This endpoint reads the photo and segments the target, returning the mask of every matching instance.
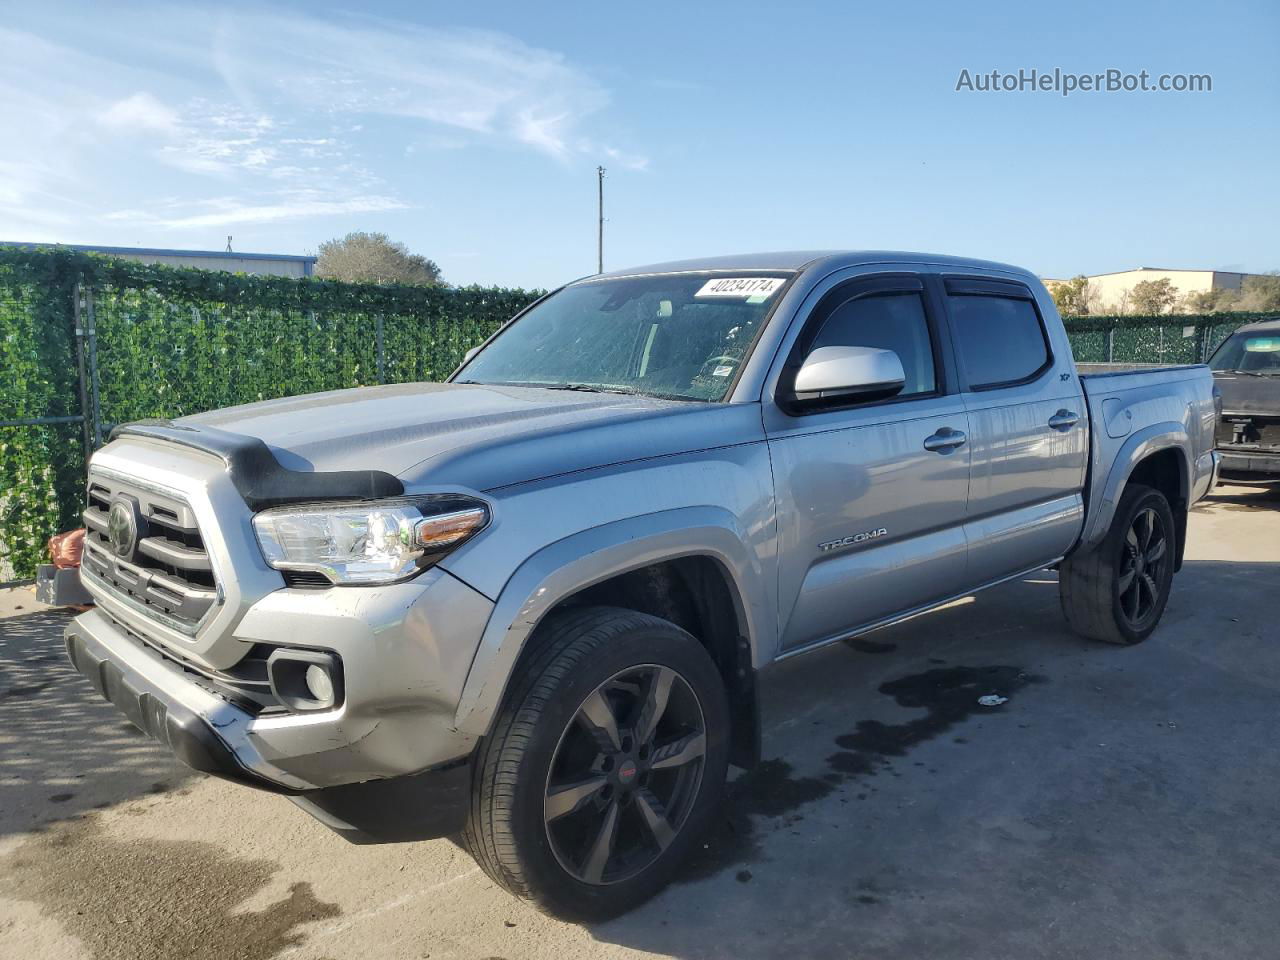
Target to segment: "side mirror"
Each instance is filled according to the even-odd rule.
[[[900,359],[894,351],[868,347],[848,346],[829,346],[815,349],[807,356],[795,378],[794,390],[796,401],[809,401],[845,398],[852,400],[872,400],[890,398],[900,392],[905,384],[905,375]]]
[[[480,350],[480,345],[469,349],[464,353],[463,364],[468,363]]]

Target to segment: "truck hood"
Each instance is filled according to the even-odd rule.
[[[1257,414],[1280,417],[1280,375],[1253,376],[1222,371],[1213,373],[1215,383],[1222,396],[1222,410],[1228,414]]]
[[[177,423],[209,426],[262,439],[287,469],[323,471],[375,469],[398,475],[409,491],[443,483],[481,490],[637,459],[676,454],[759,438],[762,428],[757,406],[672,401],[626,395],[469,384],[415,383],[343,390],[254,403],[181,418]]]

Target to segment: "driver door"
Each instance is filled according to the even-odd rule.
[[[779,628],[783,653],[831,641],[964,590],[967,552],[964,530],[970,466],[967,413],[959,395],[941,312],[930,288],[915,274],[862,276],[833,286],[809,313],[775,382],[773,402],[765,404],[764,420],[775,476],[779,539]],[[902,363],[906,382],[896,397],[871,402],[813,406],[793,403],[790,384],[810,351],[833,344],[894,350]]]

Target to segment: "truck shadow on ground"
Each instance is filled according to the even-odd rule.
[[[1212,508],[1217,505],[1229,510],[1280,509],[1280,482],[1267,485],[1220,485],[1199,505],[1201,509]]]
[[[597,940],[694,960],[717,957],[870,956],[1080,955],[1089,943],[1165,953],[1233,952],[1205,920],[1233,898],[1241,956],[1280,930],[1255,888],[1280,865],[1280,854],[1255,839],[1274,832],[1269,813],[1246,798],[1280,784],[1280,749],[1258,750],[1256,739],[1224,750],[1224,717],[1235,730],[1265,729],[1280,699],[1280,658],[1263,639],[1265,611],[1244,599],[1268,582],[1279,587],[1280,564],[1189,561],[1180,575],[1166,625],[1146,644],[1128,649],[1095,644],[1068,633],[1059,614],[1055,573],[1038,574],[928,615],[781,666],[767,706],[766,762],[732,784],[721,827],[679,883],[633,914],[590,928]],[[1150,900],[1152,883],[1168,899]],[[1230,864],[1212,851],[1232,849]]]
[[[146,794],[174,790],[193,774],[128,722],[117,709],[95,695],[88,683],[78,675],[66,657],[61,632],[74,614],[62,611],[47,611],[0,619],[0,744],[4,744],[0,768],[0,835],[31,830],[42,824]]]

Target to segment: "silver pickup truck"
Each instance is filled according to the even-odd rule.
[[[99,691],[191,767],[290,797],[356,842],[459,834],[494,881],[561,917],[602,918],[636,905],[670,880],[713,819],[730,764],[750,766],[761,750],[756,675],[772,664],[1046,567],[1058,568],[1063,612],[1075,630],[1104,642],[1137,644],[1157,627],[1183,554],[1188,509],[1215,482],[1215,393],[1206,366],[1079,374],[1054,304],[1031,272],[995,263],[914,253],[771,253],[664,264],[585,278],[543,297],[471,354],[448,381],[336,391],[121,427],[90,463],[83,578],[98,603],[65,631],[71,661]]]

